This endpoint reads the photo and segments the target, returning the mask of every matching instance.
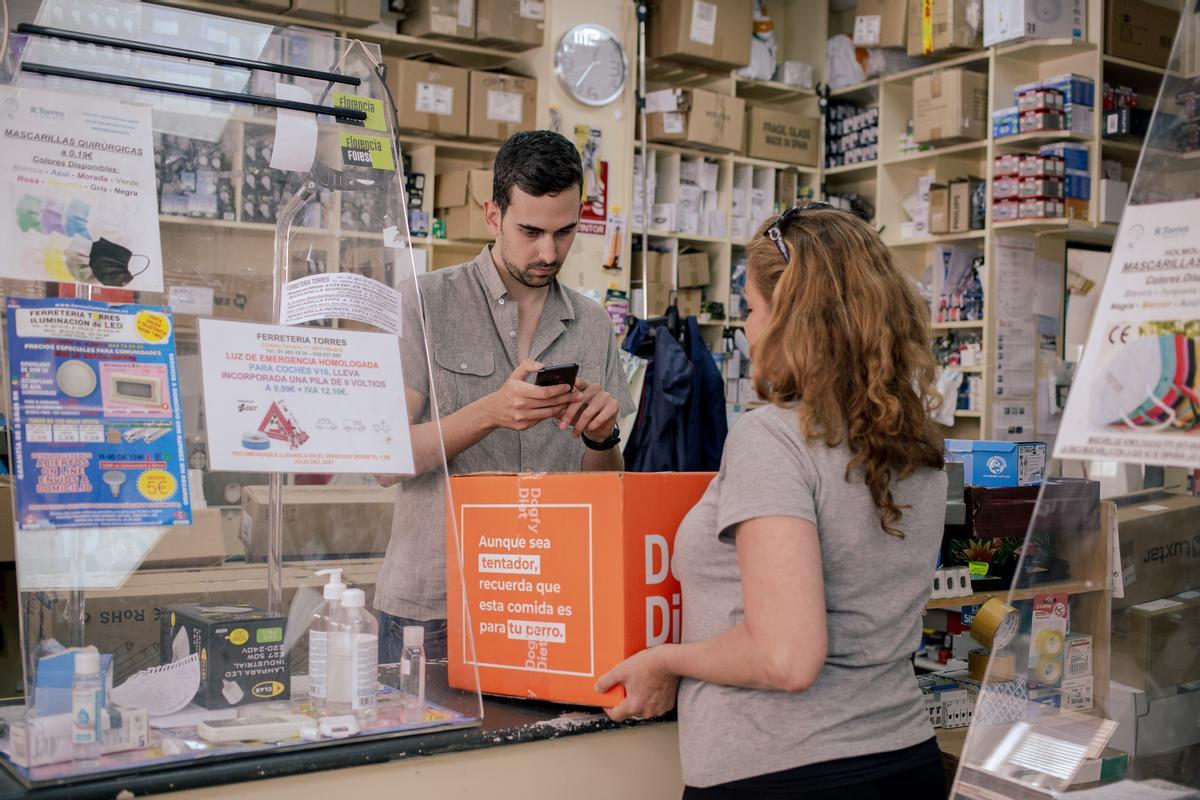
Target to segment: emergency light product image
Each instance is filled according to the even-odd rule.
[[[82,360],[72,359],[61,363],[56,372],[56,383],[60,391],[70,397],[79,399],[87,397],[93,393],[97,385],[97,378],[95,370]]]
[[[125,403],[153,406],[159,406],[162,402],[162,377],[122,373],[114,373],[109,376],[109,395],[111,399]]]
[[[113,497],[118,497],[121,489],[126,481],[126,477],[125,473],[114,470],[103,472],[102,478],[103,482],[109,489]]]

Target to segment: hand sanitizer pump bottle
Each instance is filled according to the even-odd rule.
[[[341,579],[342,568],[320,570],[315,574],[331,576],[323,590],[323,601],[314,612],[309,628],[309,650],[308,665],[309,687],[308,693],[311,706],[318,715],[323,712],[328,692],[328,672],[329,632],[335,615],[340,612],[341,599],[346,587]]]

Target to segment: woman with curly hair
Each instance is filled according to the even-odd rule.
[[[598,682],[600,691],[622,683],[627,696],[608,713],[615,719],[652,717],[677,705],[685,798],[945,798],[945,775],[911,664],[943,529],[946,492],[942,435],[929,416],[936,398],[927,311],[875,231],[857,216],[811,203],[770,220],[748,244],[746,334],[751,344],[755,388],[768,405],[745,414],[730,430],[719,474],[678,529],[672,568],[682,584],[683,642],[646,649],[621,663]]]

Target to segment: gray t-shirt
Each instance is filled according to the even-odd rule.
[[[814,523],[820,539],[828,634],[827,657],[813,686],[799,693],[747,689],[685,679],[679,687],[678,710],[683,778],[687,785],[703,787],[830,760],[895,750],[918,744],[933,736],[909,658],[919,642],[922,608],[929,596],[943,526],[947,480],[944,472],[925,468],[892,487],[895,501],[906,508],[898,526],[906,538],[891,537],[880,528],[879,513],[862,478],[844,479],[851,451],[804,440],[796,411],[770,406],[749,412],[734,425],[726,442],[720,473],[682,523],[676,537],[674,566],[682,587],[684,643],[710,639],[744,620],[744,603],[735,540],[737,524],[763,516],[794,516]]]

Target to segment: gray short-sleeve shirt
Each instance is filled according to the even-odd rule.
[[[828,653],[814,685],[799,693],[754,690],[684,679],[677,695],[683,780],[689,785],[703,787],[825,761],[900,749],[924,742],[933,735],[909,658],[920,639],[921,613],[928,597],[944,522],[946,479],[944,472],[925,468],[892,486],[897,504],[907,507],[898,526],[906,535],[900,540],[880,528],[879,514],[861,478],[845,479],[850,450],[804,439],[795,410],[769,406],[748,413],[733,426],[725,445],[721,471],[678,529],[673,564],[682,586],[683,642],[705,641],[743,621],[744,603],[736,549],[737,524],[762,516],[790,516],[812,521],[819,535],[827,617]]]
[[[518,310],[497,272],[488,245],[474,261],[422,275],[419,279],[420,304],[411,284],[401,289],[404,300],[402,348],[406,385],[428,398],[431,376],[438,413],[443,418],[501,387],[518,365]],[[445,618],[445,476],[437,469],[398,484],[392,532],[376,590],[375,607],[387,613],[417,619]],[[546,364],[572,362],[580,364],[580,378],[600,384],[620,402],[620,417],[633,412],[634,407],[620,363],[609,315],[597,303],[555,282],[551,286],[530,349],[530,358]],[[516,472],[579,472],[585,446],[549,419],[525,431],[497,430],[447,463],[449,475],[491,471]],[[429,403],[416,422],[430,419]]]

